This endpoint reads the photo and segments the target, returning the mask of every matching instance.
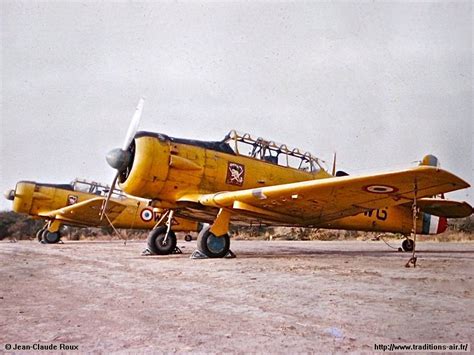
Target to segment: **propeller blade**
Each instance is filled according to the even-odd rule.
[[[144,98],[140,98],[134,114],[128,129],[122,148],[123,151],[126,151],[134,138],[139,126],[144,104]]]
[[[333,176],[336,176],[336,152],[334,152],[333,160],[332,173]]]
[[[120,173],[118,170],[117,173],[114,178],[112,184],[105,200],[102,206],[101,211],[100,220],[102,221],[107,209],[107,206],[113,192]]]
[[[130,160],[130,153],[128,149],[133,140],[138,129],[143,109],[144,103],[144,98],[142,97],[139,101],[134,114],[130,123],[123,145],[121,149],[114,149],[108,153],[106,159],[110,166],[117,170],[117,172],[113,180],[112,184],[100,211],[100,220],[102,221],[107,210],[107,206],[111,197],[118,179],[121,173],[127,166]]]

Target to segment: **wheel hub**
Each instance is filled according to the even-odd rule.
[[[222,251],[225,247],[225,242],[224,238],[220,238],[210,234],[208,238],[207,239],[207,245],[210,251],[214,253],[218,253]]]
[[[165,247],[167,244],[167,242],[165,238],[163,237],[159,238],[157,238],[155,244],[158,248],[163,247]]]

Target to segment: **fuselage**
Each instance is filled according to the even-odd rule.
[[[172,203],[179,200],[182,196],[187,195],[246,189],[331,177],[325,170],[307,171],[285,166],[235,153],[229,144],[224,142],[205,142],[173,138],[162,134],[146,132],[138,132],[135,139],[133,149],[134,153],[130,168],[127,174],[121,177],[120,184],[122,190],[131,195]]]
[[[133,143],[129,149],[132,155],[131,161],[125,172],[120,175],[120,188],[128,194],[152,200],[155,206],[177,209],[180,216],[200,221],[212,223],[218,210],[201,206],[192,197],[209,193],[247,189],[318,179],[333,178],[333,176],[323,169],[300,169],[288,166],[287,158],[279,156],[274,159],[259,159],[237,153],[235,148],[225,141],[207,142],[174,138],[158,133],[138,132]],[[395,206],[383,210],[371,211],[354,216],[343,218],[313,227],[339,229],[370,231],[390,232],[408,234],[414,229],[411,208],[404,206]],[[421,212],[417,221],[417,233],[432,234],[443,232],[446,228],[446,219],[440,218]],[[250,215],[239,217],[240,222],[243,218],[246,223],[267,223],[274,225],[289,225],[275,221],[263,221]]]

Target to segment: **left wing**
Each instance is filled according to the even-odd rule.
[[[56,210],[44,212],[39,214],[42,217],[55,219],[77,224],[94,226],[99,225],[104,225],[108,224],[106,219],[100,220],[100,210],[105,198],[103,197],[98,197],[61,208]],[[107,214],[112,222],[127,206],[114,200],[110,200],[107,209]]]
[[[389,207],[406,203],[413,200],[415,196],[415,188],[417,198],[427,197],[471,186],[458,177],[446,171],[430,166],[421,166],[410,169],[373,175],[336,177],[236,191],[222,192],[204,195],[184,196],[179,201],[194,201],[206,206],[231,209],[238,214],[248,215],[280,223],[287,223],[305,225],[315,225],[370,210]]]

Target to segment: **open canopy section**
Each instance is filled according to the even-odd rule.
[[[314,156],[310,152],[305,152],[297,148],[291,148],[284,144],[279,143],[259,137],[254,137],[247,133],[240,133],[232,129],[224,138],[224,142],[228,143],[236,154],[247,156],[257,159],[272,163],[277,165],[289,167],[310,172],[316,172],[322,170],[327,170],[323,167],[324,161]]]

